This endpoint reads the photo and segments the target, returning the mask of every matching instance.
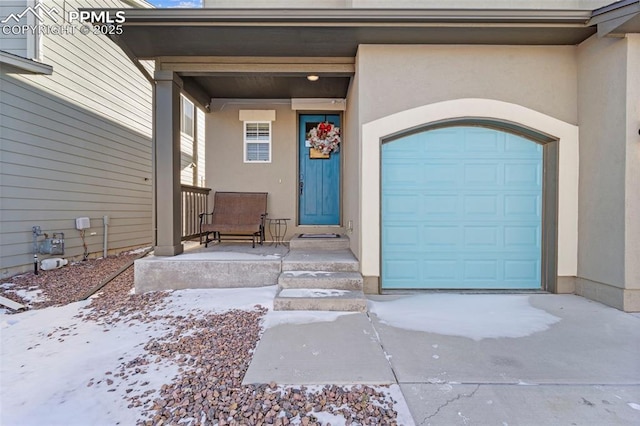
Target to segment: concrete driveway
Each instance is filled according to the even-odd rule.
[[[374,296],[370,298],[370,313],[339,316],[332,321],[312,321],[302,324],[282,324],[268,328],[261,339],[244,383],[267,383],[272,380],[289,384],[399,384],[416,425],[640,425],[640,316],[619,311],[577,296],[537,294],[524,295],[422,294],[405,296]],[[267,315],[282,315],[287,313],[271,312]]]

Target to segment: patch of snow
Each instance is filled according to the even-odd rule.
[[[332,272],[324,271],[304,271],[300,270],[298,271],[286,271],[285,270],[284,275],[297,277],[302,276],[308,276],[317,277],[319,276],[324,277],[329,276],[333,273]]]
[[[344,416],[336,414],[325,412],[312,412],[313,415],[321,425],[329,424],[333,426],[344,426],[346,423]]]
[[[147,247],[143,247],[129,251],[127,254],[138,254],[143,252],[152,248],[153,247],[149,246]]]
[[[89,303],[85,301],[58,307],[26,312],[10,316],[17,321],[11,324],[4,315],[0,326],[3,341],[12,344],[3,344],[1,350],[2,364],[0,370],[4,383],[12,383],[0,389],[0,397],[2,401],[3,425],[43,424],[135,424],[141,413],[137,408],[128,409],[124,389],[114,392],[107,392],[107,382],[97,383],[91,387],[87,386],[92,378],[102,378],[105,371],[118,365],[122,356],[134,357],[145,352],[140,343],[146,342],[153,333],[143,324],[108,329],[108,333],[103,332],[106,327],[76,319],[79,309]],[[149,371],[144,378],[150,382],[150,389],[157,389],[175,375],[175,371]],[[71,330],[62,343],[58,334],[48,339],[48,334],[57,330],[64,326]]]
[[[306,324],[318,322],[331,322],[335,321],[340,317],[344,315],[351,315],[356,313],[351,312],[329,311],[269,311],[266,315],[264,321],[264,329],[286,324]]]
[[[3,289],[9,289],[14,286],[16,284],[9,282],[6,283],[0,284],[0,288]]]
[[[170,257],[157,257],[153,256],[149,258],[156,260],[179,261],[183,261],[187,260],[194,261],[237,261],[270,260],[280,260],[280,256],[272,255],[266,255],[246,253],[236,252],[224,252],[221,251],[217,252],[188,253]]]
[[[133,321],[103,325],[90,321],[84,321],[76,316],[90,301],[83,301],[63,306],[23,312],[11,315],[0,313],[0,334],[2,341],[0,348],[0,376],[4,385],[0,388],[3,425],[48,425],[52,424],[77,425],[101,425],[112,424],[135,425],[141,417],[142,408],[128,408],[126,388],[135,388],[140,391],[155,390],[148,398],[153,400],[163,384],[171,382],[178,372],[175,364],[164,362],[147,365],[143,378],[149,384],[142,388],[131,383],[143,377],[135,376],[124,379],[109,375],[114,382],[108,385],[105,375],[106,371],[115,371],[122,362],[146,354],[145,345],[150,339],[164,337],[170,327],[162,317],[151,323]],[[256,304],[271,308],[276,286],[257,288],[231,289],[185,290],[171,292],[166,303],[155,311],[170,315],[187,315],[196,311],[207,312],[235,309],[252,309]]]
[[[640,410],[640,404],[630,402],[630,403],[626,404],[630,407],[635,410]]]
[[[349,293],[349,290],[327,289],[283,289],[279,294],[279,296],[284,297],[294,297],[298,298],[307,297],[317,298],[330,297],[338,297]]]
[[[375,313],[382,323],[399,328],[418,331],[469,338],[477,341],[488,338],[515,338],[524,337],[546,330],[561,319],[529,304],[529,296],[496,294],[485,295],[449,294],[425,294],[423,295],[413,295],[393,300],[369,301],[369,311]]]
[[[30,303],[44,302],[48,300],[43,294],[42,290],[38,289],[35,287],[27,290],[21,289],[23,290],[9,290],[7,291],[15,294]]]
[[[202,289],[178,290],[171,292],[164,309],[196,310],[200,310],[212,313],[215,312],[222,312],[237,309],[253,309],[256,305],[260,305],[270,310],[273,310],[273,300],[276,294],[277,286],[268,286],[264,287],[238,288]]]

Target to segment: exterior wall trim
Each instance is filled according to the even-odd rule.
[[[15,69],[19,73],[35,74],[52,75],[53,71],[53,66],[18,56],[6,52],[0,51],[0,64]],[[6,71],[9,73],[12,71]]]
[[[397,134],[438,122],[453,120],[474,120],[483,119],[506,122],[547,135],[558,141],[559,166],[558,175],[558,255],[557,272],[558,276],[577,276],[578,229],[577,225],[578,203],[578,127],[534,110],[516,104],[489,99],[476,99],[470,98],[445,101],[419,107],[397,113],[363,124],[361,135],[361,162],[362,166],[361,185],[361,228],[368,231],[361,234],[362,255],[360,260],[362,274],[366,276],[380,276],[380,215],[369,212],[380,212],[380,154],[382,141]]]

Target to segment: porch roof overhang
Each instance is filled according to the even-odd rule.
[[[585,10],[404,9],[127,9],[122,34],[110,36],[134,61],[154,59],[160,70],[174,71],[185,80],[185,88],[202,99],[209,98],[340,98],[346,96],[350,78],[355,72],[355,57],[360,44],[467,44],[522,45],[575,45],[594,34],[596,29],[587,25],[592,12]],[[303,77],[315,73],[322,78],[312,84]]]
[[[622,36],[629,33],[640,33],[640,0],[621,0],[594,11],[592,19],[589,21],[589,25],[596,25],[598,36]]]

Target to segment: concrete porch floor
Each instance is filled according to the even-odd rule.
[[[183,242],[184,248],[184,253],[176,257],[188,255],[201,254],[205,256],[211,256],[212,260],[217,260],[220,258],[227,260],[246,260],[247,257],[251,258],[254,256],[277,256],[282,258],[289,252],[288,243],[280,244],[276,247],[274,243],[265,242],[263,245],[256,244],[256,248],[252,248],[251,241],[224,241],[220,243],[210,243],[207,248],[196,239]]]

